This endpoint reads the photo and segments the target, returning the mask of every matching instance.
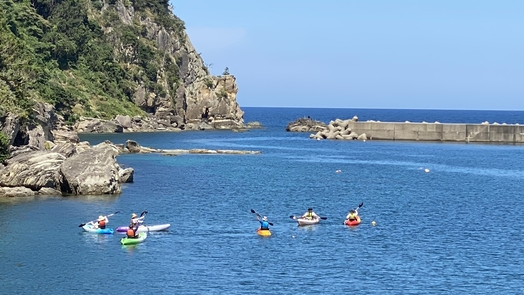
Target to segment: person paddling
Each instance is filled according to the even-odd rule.
[[[104,229],[106,228],[106,224],[109,222],[107,216],[104,216],[100,215],[97,220],[97,224],[96,226],[100,229]]]
[[[137,238],[138,236],[138,229],[141,223],[145,222],[144,221],[145,216],[138,217],[137,214],[133,213],[132,212],[131,218],[130,225],[129,223],[129,228],[127,231],[127,236],[130,238]]]
[[[265,216],[264,216],[261,221],[259,216],[257,216],[258,221],[259,219],[260,225],[260,229],[258,230],[269,230],[269,225],[268,218]]]
[[[320,218],[314,211],[313,213],[313,209],[310,207],[307,212],[302,215],[301,218],[309,219],[310,220],[314,219],[318,219]]]
[[[139,225],[144,222],[145,215],[138,217],[137,214],[133,213],[132,213],[131,217],[130,226],[131,226],[138,229]]]
[[[130,224],[128,229],[127,230],[126,234],[127,238],[138,238],[137,232],[137,228],[134,228],[132,224]]]
[[[346,215],[346,220],[353,221],[357,220],[358,216],[358,211],[354,210],[350,210],[347,216]]]

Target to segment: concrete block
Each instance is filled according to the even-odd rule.
[[[499,143],[514,143],[515,141],[515,134],[516,126],[514,125],[491,125],[489,129],[489,140],[490,142]]]
[[[442,141],[448,141],[465,142],[466,140],[466,125],[462,124],[442,124]]]
[[[516,124],[515,129],[515,143],[524,143],[524,126],[517,126]]]
[[[489,129],[491,125],[473,124],[466,124],[466,142],[489,142]]]

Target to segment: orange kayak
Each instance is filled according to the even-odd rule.
[[[361,222],[361,220],[359,216],[358,215],[356,220],[345,220],[345,222],[344,223],[349,226],[356,226],[360,224]]]

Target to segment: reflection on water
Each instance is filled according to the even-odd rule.
[[[84,242],[86,243],[103,244],[108,243],[113,241],[114,239],[113,235],[109,234],[102,234],[92,233],[84,231],[82,231],[81,234]]]

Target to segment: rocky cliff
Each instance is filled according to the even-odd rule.
[[[76,132],[124,132],[170,130],[245,129],[242,112],[236,100],[237,88],[235,77],[226,70],[222,76],[212,76],[186,34],[183,21],[174,15],[166,0],[1,0],[0,5],[0,132],[0,196],[19,196],[69,194],[112,194],[121,192],[121,183],[133,182],[133,168],[121,169],[116,160],[119,148],[108,142],[91,147],[88,143],[80,142]],[[192,153],[210,152],[196,150]]]
[[[236,95],[238,91],[235,77],[231,75],[214,76],[210,74],[201,57],[192,45],[188,36],[185,31],[170,29],[157,23],[150,17],[144,17],[135,13],[134,5],[128,1],[117,0],[114,5],[105,4],[101,10],[102,14],[114,9],[118,16],[118,20],[103,28],[105,33],[113,43],[113,47],[122,61],[127,62],[126,67],[132,68],[141,62],[138,50],[139,46],[134,47],[124,40],[122,34],[112,26],[140,28],[146,44],[161,52],[162,58],[157,60],[156,82],[161,85],[162,90],[158,93],[143,83],[139,83],[132,96],[135,104],[145,111],[155,116],[164,127],[174,127],[186,123],[192,124],[210,120],[222,120],[222,125],[230,128],[243,127],[243,112],[236,101]],[[182,123],[177,116],[183,119]],[[177,77],[171,77],[176,73]],[[175,16],[170,16],[175,20]]]
[[[235,98],[238,90],[235,77],[227,72],[220,76],[210,75],[208,68],[193,46],[185,30],[184,22],[174,14],[167,0],[82,0],[70,1],[36,0],[27,1],[5,0],[0,3],[0,127],[7,135],[11,144],[18,146],[32,144],[41,147],[46,140],[53,140],[52,130],[64,130],[86,132],[122,132],[168,130],[233,129],[244,128],[243,113]],[[41,117],[44,113],[52,117]]]

